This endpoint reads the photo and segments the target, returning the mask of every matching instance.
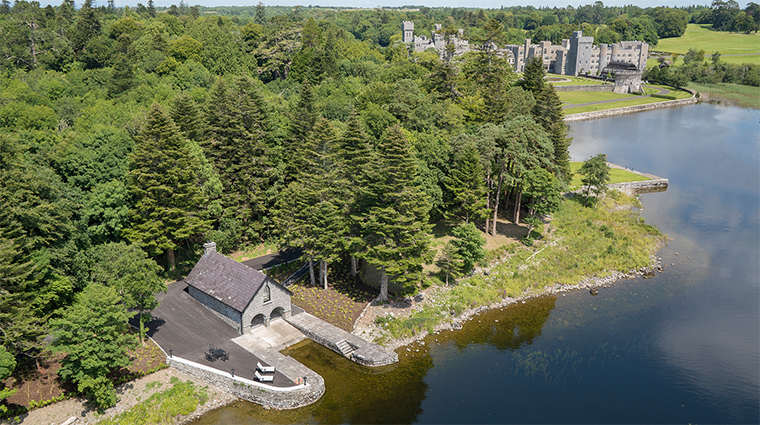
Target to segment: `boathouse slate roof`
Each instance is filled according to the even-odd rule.
[[[264,274],[215,251],[205,252],[185,279],[186,283],[207,294],[238,311],[242,313],[268,277]]]

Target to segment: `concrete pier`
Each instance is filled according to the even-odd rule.
[[[398,355],[394,352],[367,341],[298,309],[294,306],[293,315],[285,320],[305,334],[308,338],[357,363],[365,366],[374,367],[389,365],[398,362]]]

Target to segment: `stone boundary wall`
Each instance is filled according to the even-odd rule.
[[[574,91],[589,92],[613,91],[615,85],[609,84],[603,85],[579,85],[557,86],[555,84],[554,88],[556,92]]]
[[[276,387],[239,377],[232,377],[231,374],[174,356],[166,358],[166,363],[178,370],[196,377],[208,383],[224,389],[231,394],[239,398],[270,408],[281,410],[294,409],[314,403],[324,394],[325,388],[323,380],[308,380],[306,384],[290,387]]]
[[[691,98],[687,99],[675,100],[639,105],[590,112],[567,115],[565,117],[565,122],[567,123],[622,115],[646,111],[692,104],[697,103],[698,99],[693,95]]]

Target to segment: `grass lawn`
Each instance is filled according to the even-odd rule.
[[[606,83],[599,80],[593,79],[589,79],[580,77],[561,75],[549,74],[547,78],[559,78],[568,79],[572,81],[547,81],[556,86],[575,85],[601,85]]]
[[[635,97],[637,98],[625,99],[617,102],[613,102],[566,108],[564,110],[566,115],[588,112],[598,111],[623,107],[667,101],[668,99],[655,98],[651,97]]]
[[[709,25],[689,24],[683,36],[682,37],[661,39],[653,50],[661,52],[685,54],[689,48],[696,48],[704,50],[708,55],[718,51],[723,55],[741,54],[748,53],[756,53],[760,54],[760,34],[750,34],[732,33],[709,30]],[[748,56],[748,58],[760,59],[760,56]]]
[[[756,87],[741,85],[724,83],[718,84],[705,84],[689,83],[688,88],[695,90],[701,93],[707,93],[712,97],[724,100],[738,105],[744,107],[760,109],[760,87]]]
[[[610,168],[610,177],[611,179],[609,183],[618,183],[650,180],[649,178],[624,170],[616,168]],[[583,162],[571,162],[570,164],[573,175],[572,180],[569,186],[571,190],[577,189],[582,185],[581,181],[582,175],[578,174]]]
[[[634,95],[613,93],[612,91],[597,92],[569,91],[571,92],[557,92],[560,99],[565,103],[573,105],[578,104],[610,100],[625,99],[633,97]]]

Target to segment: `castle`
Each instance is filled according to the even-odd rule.
[[[447,42],[442,31],[442,24],[435,24],[435,28],[431,33],[431,38],[429,39],[425,36],[413,36],[414,27],[414,23],[410,21],[402,21],[402,43],[412,43],[416,52],[422,52],[429,48],[433,48],[442,55],[446,46]],[[452,36],[451,41],[455,48],[454,55],[460,55],[470,50],[469,42],[463,39],[463,30],[459,28],[458,35]]]
[[[594,75],[605,73],[610,63],[624,63],[634,65],[639,72],[645,70],[649,44],[639,41],[624,41],[613,44],[593,45],[593,37],[583,36],[582,31],[575,31],[569,39],[563,39],[561,45],[553,45],[548,41],[542,41],[537,44],[531,44],[531,39],[526,39],[523,45],[508,45],[501,49],[516,72],[523,72],[527,63],[535,56],[540,57],[547,71],[554,74],[567,75],[589,74]],[[422,52],[429,48],[436,49],[442,56],[447,43],[441,31],[441,25],[437,23],[430,39],[424,36],[414,36],[414,22],[404,21],[402,25],[402,41],[413,45],[415,52]],[[455,47],[454,55],[460,55],[470,50],[469,42],[463,39],[463,29],[458,29],[458,36],[452,37],[451,41]]]
[[[624,41],[610,45],[606,44],[593,45],[593,37],[583,36],[582,31],[575,31],[569,39],[563,39],[561,45],[553,45],[548,41],[543,41],[532,45],[530,39],[526,39],[523,45],[505,45],[505,50],[509,51],[509,62],[517,72],[523,72],[530,59],[537,55],[542,59],[545,69],[551,73],[563,75],[571,75],[588,74],[595,75],[603,73],[611,62],[632,64],[640,71],[645,70],[648,53],[648,44],[640,41]]]

